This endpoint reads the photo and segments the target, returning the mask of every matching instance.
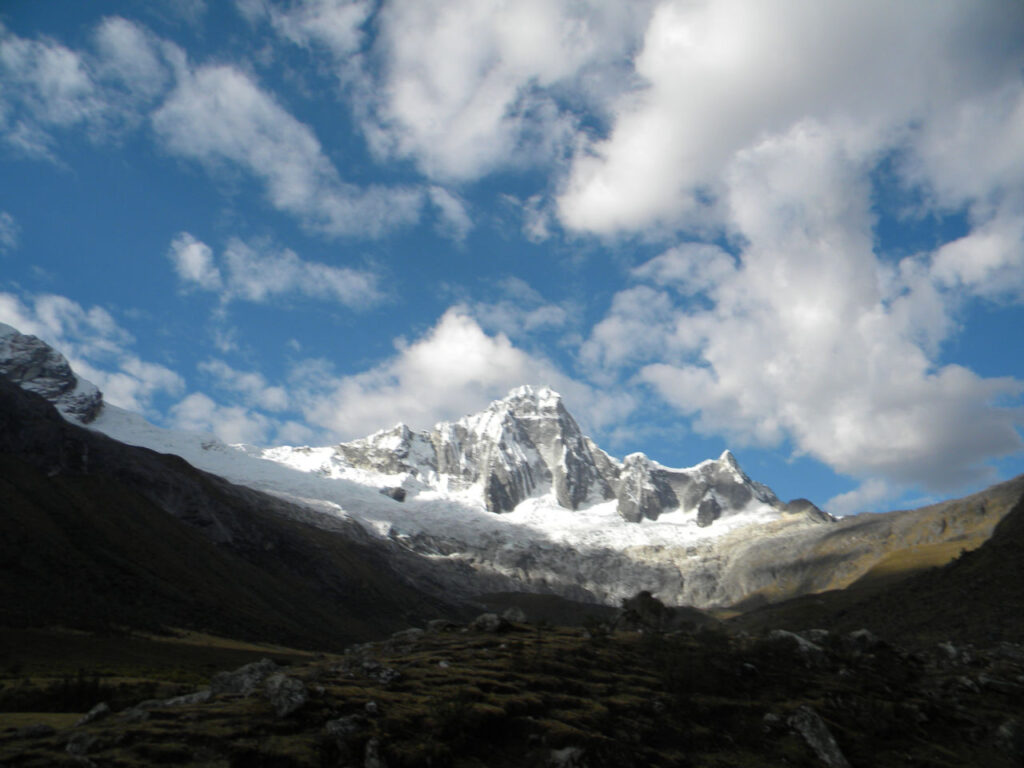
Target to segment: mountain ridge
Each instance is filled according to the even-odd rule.
[[[982,543],[1008,507],[977,502],[958,512],[951,507],[836,520],[805,499],[781,503],[768,487],[749,479],[730,452],[687,469],[669,469],[639,453],[616,461],[585,437],[553,390],[523,387],[479,412],[419,433],[402,424],[359,440],[320,448],[286,446],[270,449],[226,445],[212,437],[163,430],[108,404],[87,426],[125,443],[181,456],[193,465],[233,482],[272,494],[305,511],[306,523],[328,530],[350,521],[388,547],[392,561],[412,570],[437,592],[468,598],[478,593],[524,590],[613,605],[645,589],[667,604],[705,609],[775,602],[804,594],[848,586],[914,546],[943,554],[954,545],[970,549]],[[12,364],[0,358],[0,372]]]

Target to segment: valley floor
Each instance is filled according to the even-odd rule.
[[[910,652],[884,643],[866,631],[842,635],[824,632],[732,636],[716,628],[670,634],[609,631],[596,621],[587,629],[507,622],[495,619],[466,627],[433,621],[427,631],[407,630],[381,642],[352,647],[341,657],[266,654],[276,659],[212,677],[212,688],[183,699],[157,699],[191,686],[155,691],[148,702],[119,701],[89,724],[73,725],[78,716],[0,713],[0,765],[7,767],[66,765],[313,766],[611,766],[1018,766],[1024,756],[1024,646],[1005,642],[985,650],[944,644]],[[255,654],[259,649],[234,649],[235,653]]]

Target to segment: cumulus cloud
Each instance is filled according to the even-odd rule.
[[[569,302],[557,303],[549,302],[537,291],[522,279],[514,277],[508,277],[499,281],[497,285],[500,296],[496,301],[472,303],[472,316],[488,331],[503,334],[514,340],[523,340],[543,331],[563,331],[570,326],[572,316],[577,309]]]
[[[264,415],[239,406],[228,406],[220,405],[204,393],[192,393],[173,406],[170,412],[171,423],[177,428],[186,431],[212,434],[229,444],[243,443],[254,444],[264,444],[272,426],[270,420]]]
[[[1012,146],[1017,121],[1024,13],[1014,4],[948,3],[940,14],[924,4],[905,3],[897,6],[877,0],[859,3],[753,3],[737,0],[695,2],[664,0],[651,15],[634,68],[641,87],[623,93],[612,109],[615,121],[608,134],[580,144],[558,202],[563,224],[574,229],[611,235],[653,226],[696,227],[698,220],[723,216],[714,206],[725,171],[735,155],[771,135],[784,135],[801,121],[812,120],[849,136],[852,143],[891,146],[909,141],[923,150],[918,170],[928,177],[939,175],[958,192],[975,170],[968,160],[981,151],[994,167],[1003,161],[999,149],[1007,149],[1012,168],[1020,156],[1019,142]],[[994,141],[994,150],[976,150],[958,160],[943,146],[958,126],[965,135],[980,125]],[[971,143],[984,146],[975,132]]]
[[[374,5],[367,0],[310,0],[285,7],[263,0],[236,0],[236,5],[243,16],[251,22],[267,20],[279,34],[293,43],[305,47],[316,45],[325,46],[338,57],[349,55],[359,50],[363,41],[362,27],[366,22]]]
[[[49,294],[34,297],[26,301],[12,293],[0,293],[0,321],[14,327],[23,333],[37,336],[66,356],[75,372],[100,387],[106,401],[114,405],[138,412],[146,411],[157,394],[177,395],[184,389],[184,379],[166,366],[140,359],[130,348],[134,341],[130,333],[121,328],[110,313],[100,307],[86,308],[66,297]]]
[[[219,263],[211,248],[184,231],[173,240],[167,254],[184,285],[219,293],[224,304],[234,300],[264,302],[276,297],[297,296],[322,300],[336,301],[351,308],[362,308],[378,302],[382,298],[376,273],[303,260],[291,249],[276,249],[265,244],[251,245],[237,238],[230,239]]]
[[[284,12],[258,0],[240,0],[240,7],[249,19],[267,18],[284,38],[305,47],[315,44],[331,50],[345,94],[357,100],[356,113],[372,146],[383,157],[411,158],[427,176],[437,179],[475,179],[494,169],[514,165],[532,165],[558,158],[573,143],[583,103],[599,113],[606,107],[607,93],[620,91],[628,85],[628,53],[637,45],[649,3],[608,4],[594,0],[522,0],[512,4],[491,0],[399,0],[382,5],[374,15],[371,2],[346,3],[335,0],[306,1]],[[377,32],[368,51],[361,31],[369,23]]]
[[[176,88],[152,117],[153,127],[168,151],[197,161],[214,170],[223,162],[243,169],[261,182],[272,206],[297,217],[309,228],[332,235],[378,235],[393,227],[410,223],[418,218],[422,194],[419,190],[378,186],[359,188],[342,180],[311,129],[291,115],[274,97],[259,87],[249,75],[230,65],[217,65],[180,72]]]
[[[94,130],[100,124],[104,110],[103,102],[81,56],[74,51],[50,39],[30,40],[16,36],[0,24],[0,78],[5,83],[0,98],[0,134],[9,147],[28,156],[53,159],[51,130],[83,125]]]
[[[485,407],[490,401],[505,396],[512,388],[528,383],[551,386],[563,394],[571,411],[590,427],[599,427],[625,415],[634,406],[630,397],[621,394],[599,392],[564,375],[549,360],[519,350],[504,334],[488,335],[463,306],[450,308],[432,329],[414,342],[397,341],[395,355],[370,370],[337,378],[323,361],[308,361],[293,372],[292,383],[301,393],[301,406],[308,422],[322,425],[340,439],[353,439],[400,421],[417,428],[428,428],[438,421],[456,419]]]
[[[94,142],[117,137],[140,123],[145,112],[170,84],[171,62],[184,58],[182,52],[172,44],[161,41],[142,26],[120,17],[108,17],[94,29],[91,48],[74,50],[46,37],[33,40],[17,36],[0,25],[0,74],[6,86],[0,94],[0,137],[11,150],[33,158],[58,162],[54,149],[58,131],[81,130]]]
[[[212,249],[204,243],[195,239],[190,233],[182,232],[172,241],[168,254],[181,281],[187,285],[194,284],[198,287],[213,291],[219,290],[222,286],[221,272],[215,263]]]
[[[946,490],[986,477],[985,460],[1020,450],[1021,411],[1008,407],[1019,398],[1023,384],[1008,378],[984,378],[958,365],[940,365],[925,340],[940,341],[953,327],[949,317],[957,302],[941,295],[942,285],[961,263],[955,243],[940,250],[933,261],[911,258],[897,271],[873,254],[871,191],[864,168],[869,163],[823,127],[804,122],[784,136],[769,138],[739,155],[728,173],[728,209],[744,243],[736,259],[717,248],[688,246],[673,249],[633,271],[641,284],[618,293],[607,317],[596,326],[583,351],[601,364],[634,372],[666,401],[692,418],[696,429],[748,443],[776,446],[789,439],[798,453],[809,454],[845,474]],[[988,265],[1003,265],[1006,251],[993,246],[993,256],[969,274],[983,279]]]
[[[273,412],[286,410],[289,406],[289,395],[283,387],[270,385],[261,373],[250,371],[238,371],[222,360],[211,359],[200,363],[199,369],[213,378],[217,386],[242,395],[248,405]]]

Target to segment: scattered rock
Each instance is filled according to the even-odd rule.
[[[184,706],[206,703],[212,698],[213,692],[208,688],[189,694],[187,694],[170,698],[157,702],[157,705],[149,708],[158,708]]]
[[[767,640],[782,645],[787,645],[796,651],[808,666],[822,664],[825,660],[825,653],[821,647],[795,633],[780,629],[775,629],[768,633]]]
[[[509,622],[524,623],[528,620],[526,613],[519,606],[513,606],[506,609],[501,615],[502,618]]]
[[[819,646],[825,643],[829,638],[831,634],[827,629],[816,628],[804,631],[802,634],[807,640]]]
[[[399,502],[404,502],[406,498],[407,494],[406,490],[401,487],[387,487],[379,489],[379,493]]]
[[[401,678],[401,673],[397,670],[383,665],[375,660],[370,659],[364,661],[361,666],[362,673],[367,677],[380,683],[385,686],[389,685]]]
[[[387,768],[386,762],[380,754],[380,744],[379,740],[375,738],[371,738],[366,745],[364,761],[364,768]]]
[[[959,655],[958,649],[952,643],[948,641],[943,643],[938,644],[938,647],[949,661],[955,661]]]
[[[376,716],[379,712],[379,704],[375,701],[371,700],[366,703],[364,708],[367,714],[371,716]]]
[[[82,726],[102,719],[110,715],[111,709],[104,701],[94,706],[94,707],[75,723],[75,727]]]
[[[813,709],[802,705],[787,721],[788,725],[802,735],[805,740],[822,762],[829,768],[852,768],[839,748],[832,734],[823,720]]]
[[[879,649],[886,644],[869,630],[864,628],[850,632],[845,636],[843,644],[849,650],[856,652],[868,653]]]
[[[586,763],[584,759],[584,752],[581,748],[571,746],[560,749],[552,750],[548,757],[547,764],[550,768],[586,768]]]
[[[264,658],[257,662],[253,662],[230,672],[221,672],[215,675],[211,681],[210,691],[214,694],[234,694],[249,695],[259,689],[268,676],[274,673],[277,669],[277,665],[269,659]]]
[[[277,672],[266,679],[265,688],[266,695],[274,711],[278,717],[286,717],[304,706],[308,700],[308,691],[304,683],[300,680]]]
[[[361,731],[364,727],[366,723],[366,719],[361,715],[355,714],[325,722],[324,728],[327,733],[340,741],[344,741]]]
[[[67,754],[74,756],[83,756],[87,754],[96,746],[98,739],[95,735],[83,732],[79,732],[72,735],[67,742],[66,749]]]
[[[143,722],[149,719],[150,715],[146,709],[137,706],[126,709],[119,713],[118,720],[123,723],[130,724]]]
[[[996,731],[993,738],[994,746],[1013,760],[1015,764],[1020,765],[1024,764],[1024,726],[1019,721],[1011,719],[1003,722]]]
[[[470,623],[470,629],[475,631],[493,633],[505,631],[510,629],[510,623],[495,613],[485,613],[480,615]]]

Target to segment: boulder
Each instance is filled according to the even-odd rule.
[[[509,622],[494,613],[485,613],[480,615],[470,623],[469,628],[474,631],[493,633],[509,630],[510,626]]]
[[[103,719],[111,714],[111,708],[105,703],[102,702],[94,706],[94,707],[75,723],[75,727],[81,726]]]
[[[213,694],[234,694],[249,695],[259,689],[265,680],[277,670],[277,665],[269,659],[264,658],[257,662],[253,662],[230,672],[221,672],[212,677],[210,689]]]
[[[787,721],[788,725],[800,734],[825,766],[829,768],[852,768],[841,751],[832,734],[823,720],[814,710],[806,706],[801,706]]]
[[[265,684],[265,693],[276,715],[282,718],[289,716],[304,706],[308,700],[308,691],[304,683],[299,679],[277,672],[267,678]]]

